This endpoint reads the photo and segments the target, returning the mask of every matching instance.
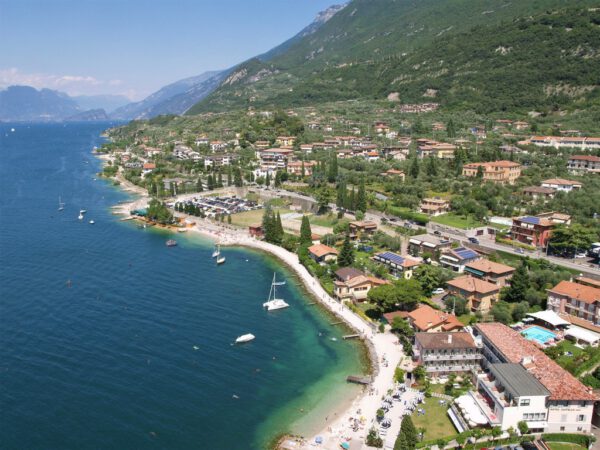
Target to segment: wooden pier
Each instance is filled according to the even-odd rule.
[[[349,339],[361,338],[359,337],[362,335],[358,334],[351,334],[349,335],[344,335],[343,338],[344,340]]]
[[[346,381],[352,383],[360,384],[364,385],[368,385],[372,382],[371,381],[370,377],[360,376],[355,376],[351,375],[347,377]]]
[[[344,322],[342,321],[339,321],[335,322],[331,322],[330,324],[331,326],[336,325],[342,324]]]

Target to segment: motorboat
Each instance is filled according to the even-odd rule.
[[[263,302],[263,307],[267,309],[267,311],[271,311],[286,308],[290,306],[282,299],[276,298],[276,286],[281,285],[281,282],[276,282],[276,274],[274,273],[273,281],[272,281],[268,299],[264,304]]]
[[[175,240],[171,239],[170,239],[166,241],[166,246],[168,247],[172,247],[177,246],[177,242]]]
[[[220,265],[225,263],[226,262],[226,258],[222,256],[218,256],[220,257],[217,257],[216,261],[217,265]]]
[[[87,211],[86,209],[80,209],[80,214],[84,214],[88,212]]]
[[[89,224],[95,224],[95,222],[93,219],[89,221]]]
[[[236,338],[235,343],[244,343],[249,342],[255,339],[255,336],[252,334],[250,333],[239,336],[240,337]]]

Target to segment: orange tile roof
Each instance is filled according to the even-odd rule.
[[[550,391],[550,400],[587,400],[594,401],[598,399],[591,393],[589,389],[540,350],[533,342],[526,339],[519,333],[500,323],[481,323],[476,325],[476,329],[492,343],[501,353],[508,362],[521,364]]]
[[[338,255],[338,251],[336,249],[323,244],[317,244],[308,248],[308,251],[314,255],[319,258],[324,256],[328,254],[331,254]]]
[[[552,178],[554,179],[549,179],[542,181],[543,184],[547,184],[566,185],[582,185],[582,183],[575,181],[558,178]]]
[[[600,289],[585,285],[569,281],[562,281],[548,291],[557,294],[567,296],[570,298],[585,302],[585,303],[592,304],[596,302],[600,302]]]
[[[516,269],[510,266],[495,262],[485,259],[481,259],[474,261],[467,264],[464,266],[486,273],[503,274],[509,272],[514,272]]]
[[[575,278],[575,280],[577,283],[590,286],[600,288],[600,281],[598,280],[587,277],[580,276]]]
[[[447,282],[447,285],[454,287],[467,292],[475,292],[485,294],[499,291],[499,287],[496,285],[480,279],[467,275],[466,276],[462,276]]]
[[[522,166],[518,163],[506,160],[499,160],[501,161],[486,162],[482,162],[465,164],[464,167],[471,168],[476,168],[480,166],[488,168],[489,167],[518,167]]]
[[[458,328],[463,328],[463,326],[454,315],[435,309],[428,305],[420,305],[420,306],[408,314],[409,317],[416,328],[420,331],[426,331],[432,328],[435,328],[441,325],[448,325],[447,330]]]
[[[569,158],[571,160],[579,160],[593,162],[600,162],[600,157],[595,156],[591,155],[574,155]]]

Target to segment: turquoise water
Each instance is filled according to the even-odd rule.
[[[533,326],[526,329],[521,332],[528,340],[534,340],[542,344],[544,344],[550,340],[555,338],[557,336],[548,330],[537,326]]]
[[[110,124],[0,125],[0,362],[0,449],[188,449],[257,449],[295,422],[302,431],[320,423],[326,407],[356,394],[355,389],[342,383],[347,375],[361,371],[363,363],[357,343],[342,341],[343,328],[330,326],[331,319],[317,307],[311,305],[292,275],[269,256],[243,249],[223,249],[228,263],[217,268],[210,256],[212,244],[197,237],[136,228],[134,224],[119,221],[108,208],[128,197],[105,180],[93,180],[101,164],[89,154],[92,147],[101,143],[100,132]],[[288,283],[279,290],[292,308],[268,314],[262,308],[274,272]],[[249,332],[256,334],[256,341],[243,346],[231,346],[236,336]],[[172,236],[180,245],[168,249],[164,242]],[[80,207],[88,210],[85,221],[76,220]],[[64,212],[57,212],[59,194],[66,205]],[[315,417],[306,414],[317,409]]]

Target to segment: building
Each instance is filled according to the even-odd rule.
[[[568,215],[553,212],[541,214],[537,216],[525,216],[513,218],[513,223],[511,229],[511,239],[519,242],[538,247],[545,247],[555,226],[560,225],[570,225],[570,216]]]
[[[363,301],[368,298],[367,297],[369,291],[373,288],[389,283],[388,281],[367,275],[358,270],[349,268],[344,268],[336,271],[336,279],[334,282],[334,297],[340,300]]]
[[[537,146],[558,148],[562,147],[573,148],[584,150],[589,150],[600,149],[600,138],[596,137],[582,137],[568,136],[564,137],[556,136],[534,136],[529,139],[529,143]]]
[[[570,171],[576,173],[583,173],[587,172],[592,173],[600,173],[600,157],[596,156],[588,155],[574,155],[569,158],[567,168]]]
[[[488,260],[487,259],[482,258],[468,263],[466,263],[464,272],[472,276],[494,284],[500,287],[504,287],[508,285],[510,280],[516,269],[510,266]]]
[[[574,190],[581,189],[582,187],[582,183],[575,181],[557,178],[553,179],[550,179],[542,181],[541,186],[545,188],[550,188],[556,191],[570,192]]]
[[[433,254],[451,246],[451,242],[448,240],[437,236],[426,234],[413,236],[409,240],[408,253],[414,256],[417,256],[421,254],[428,253]]]
[[[316,162],[312,161],[292,161],[287,164],[287,173],[295,175],[302,176],[304,171],[304,176],[311,176],[313,172],[313,168],[316,166]]]
[[[515,184],[516,179],[520,178],[522,166],[519,164],[511,161],[501,160],[502,161],[487,162],[471,163],[463,165],[463,176],[470,177],[476,177],[481,166],[483,180],[495,183],[504,184]]]
[[[600,326],[600,288],[588,285],[570,281],[562,281],[548,291],[547,308],[548,309],[560,314],[564,314],[582,319],[596,326]]]
[[[323,244],[317,244],[308,248],[309,255],[316,263],[322,264],[328,262],[334,262],[337,260],[338,252],[336,249]]]
[[[555,194],[555,189],[549,187],[535,186],[530,186],[523,189],[524,196],[528,197],[533,200],[542,199],[546,201],[552,199]]]
[[[420,212],[433,216],[436,216],[450,212],[450,202],[447,200],[439,198],[425,198],[421,201],[420,208]]]
[[[275,141],[275,144],[281,146],[292,146],[294,145],[296,141],[296,137],[290,136],[278,136]]]
[[[356,239],[360,237],[368,236],[372,236],[377,230],[377,224],[372,221],[355,221],[349,223],[349,234],[351,239]]]
[[[439,261],[442,266],[450,269],[461,274],[465,269],[465,265],[480,258],[480,255],[475,251],[471,249],[463,247],[459,247],[454,249],[446,249],[440,256]]]
[[[470,333],[464,332],[448,332],[428,333],[415,333],[415,344],[413,348],[414,355],[413,358],[419,365],[423,366],[428,374],[439,375],[457,372],[469,372],[480,367],[481,353]]]
[[[469,275],[465,275],[454,279],[447,282],[448,294],[462,297],[467,300],[467,307],[473,312],[479,312],[483,314],[487,314],[498,299],[499,295],[500,287],[492,283]]]
[[[434,157],[440,159],[453,159],[455,151],[457,147],[453,144],[440,142],[424,139],[418,139],[417,156],[422,159],[428,157]]]
[[[390,169],[380,175],[382,176],[392,178],[397,178],[401,180],[403,183],[405,180],[405,174],[403,171],[394,169]]]
[[[462,330],[464,327],[455,315],[439,310],[433,308],[426,304],[421,304],[420,306],[406,315],[406,318],[410,325],[418,332],[425,332],[432,333],[458,331]]]
[[[420,264],[418,261],[407,258],[392,252],[384,252],[375,255],[373,258],[374,261],[381,263],[387,266],[391,275],[398,278],[402,277],[406,279],[412,278],[414,268]]]
[[[227,144],[224,142],[219,140],[215,140],[210,142],[210,147],[211,151],[215,152],[219,151],[223,151],[227,148]]]
[[[228,166],[232,164],[236,160],[238,156],[235,154],[220,154],[218,155],[209,155],[204,157],[204,165],[207,167],[217,167]]]
[[[546,355],[532,342],[527,340],[519,333],[500,323],[480,323],[475,326],[475,332],[481,340],[482,360],[482,367],[494,376],[491,366],[495,364],[510,363],[519,365],[540,382],[549,393],[546,399],[544,409],[540,404],[537,411],[523,411],[520,420],[525,420],[531,430],[541,430],[545,432],[587,433],[591,432],[591,422],[594,402],[598,400],[587,387]],[[517,373],[516,369],[507,369],[512,376],[512,380],[508,380],[503,386],[508,387],[509,383],[529,383],[521,373]],[[529,395],[528,391],[522,392],[523,397],[538,397]],[[519,402],[519,406],[532,406],[531,399],[529,404]],[[507,420],[506,427],[512,422]]]
[[[260,170],[266,173],[273,172],[279,170],[285,170],[287,166],[289,157],[290,158],[294,150],[276,148],[272,148],[270,149],[264,149],[257,152],[257,156],[260,161]]]

